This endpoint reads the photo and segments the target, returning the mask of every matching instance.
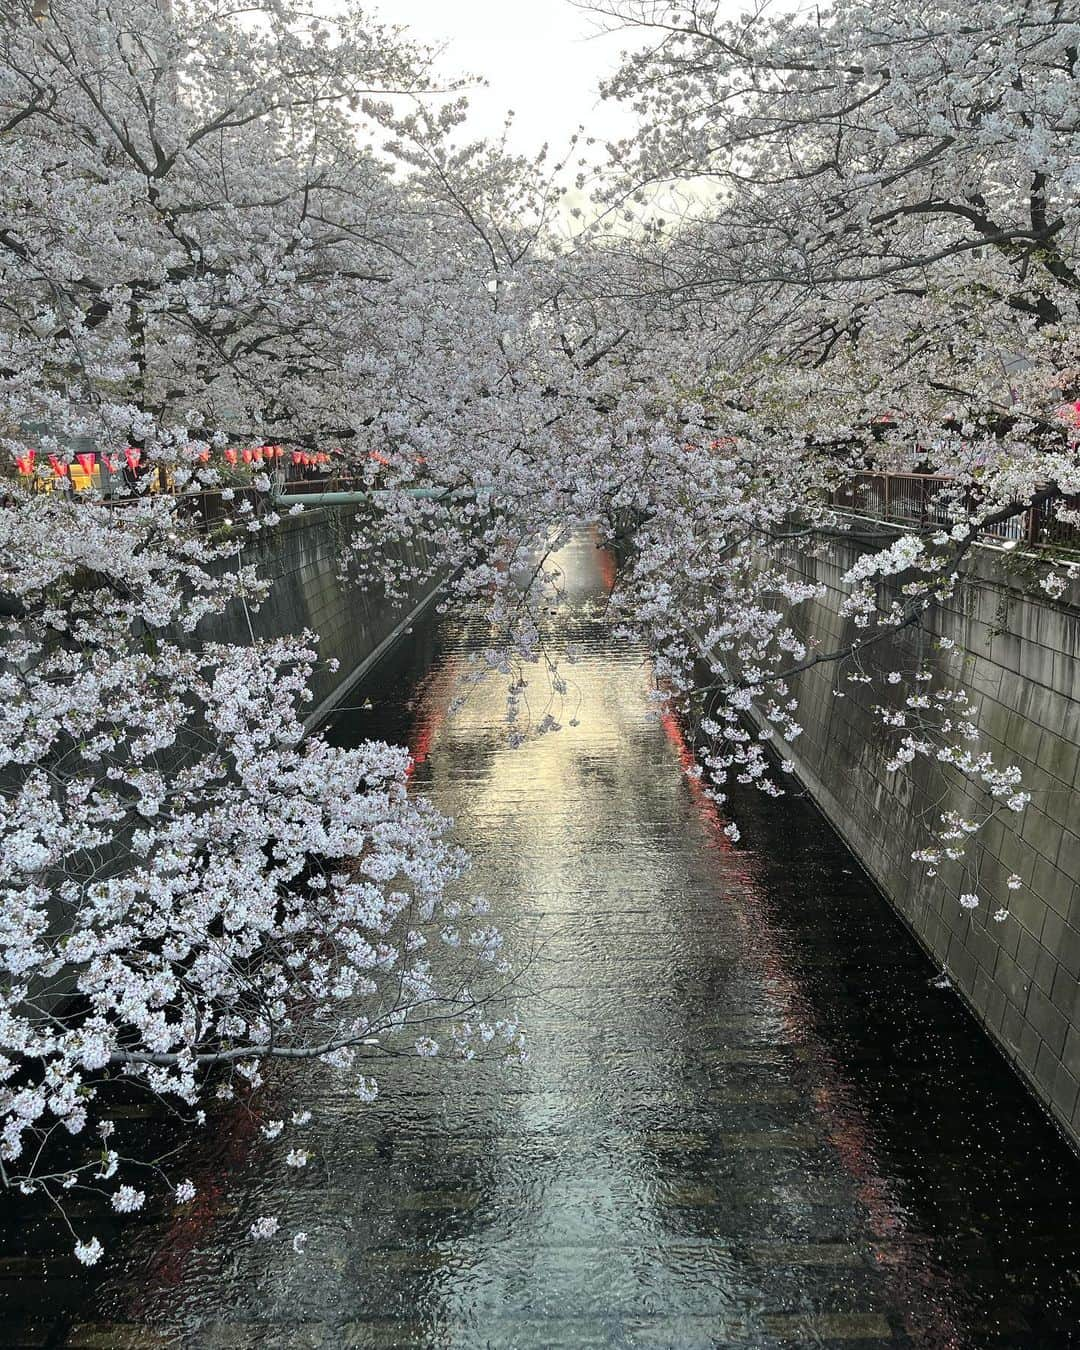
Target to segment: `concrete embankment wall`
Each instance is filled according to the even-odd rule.
[[[243,563],[256,566],[260,575],[273,583],[270,596],[258,611],[246,612],[243,603],[234,600],[223,615],[210,617],[199,626],[198,636],[207,640],[243,643],[251,638],[274,638],[307,630],[317,633],[319,662],[311,681],[313,698],[305,719],[311,728],[341,699],[409,623],[432,601],[438,589],[438,580],[416,583],[403,601],[389,600],[381,590],[362,589],[341,579],[340,568],[356,508],[311,508],[244,542]],[[398,547],[398,558],[426,572],[430,556],[422,538]],[[336,671],[329,669],[331,658],[338,663]]]
[[[809,792],[935,960],[945,967],[956,989],[1075,1144],[1080,1139],[1080,607],[1031,592],[1040,570],[1031,560],[987,550],[975,559],[970,580],[930,621],[930,633],[910,631],[863,653],[866,670],[906,669],[924,659],[935,672],[934,685],[965,686],[973,696],[981,738],[975,750],[990,750],[999,764],[1019,766],[1032,803],[1020,814],[1000,812],[968,848],[978,874],[949,863],[932,879],[912,855],[947,808],[973,815],[990,802],[986,793],[967,791],[951,772],[921,762],[892,773],[884,767],[893,740],[871,708],[886,701],[882,683],[852,683],[833,665],[821,664],[795,680],[804,734],[793,743],[791,758]],[[886,542],[870,528],[839,540],[817,559],[786,544],[782,560],[796,577],[825,586],[825,598],[796,610],[794,627],[819,635],[826,650],[867,634],[840,616],[844,573],[868,547]],[[977,910],[961,909],[957,895],[970,890],[980,896]],[[1011,893],[1005,881],[1014,872],[1022,878],[1023,888]],[[884,685],[899,707],[908,690]],[[942,652],[934,642],[952,638],[956,649]],[[993,912],[1007,906],[1010,919],[995,923]]]

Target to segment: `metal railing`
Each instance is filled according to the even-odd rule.
[[[867,471],[856,474],[832,493],[831,502],[838,510],[915,529],[950,528],[959,520],[967,520],[978,505],[978,490],[944,474]],[[232,525],[236,521],[309,498],[311,506],[379,497],[378,486],[365,477],[334,472],[336,466],[296,465],[286,460],[269,469],[273,486],[268,494],[237,482],[224,498],[220,488],[176,493],[180,511],[203,528]],[[1067,496],[1031,506],[981,531],[986,542],[1033,548],[1057,548],[1080,553],[1080,496]],[[93,476],[84,473],[85,482],[77,480],[74,465],[69,470],[69,488],[79,492],[91,489],[109,504],[120,508],[137,503],[147,490],[169,490],[172,483],[138,482],[134,474],[110,473],[106,479],[103,464],[97,464]],[[41,490],[54,490],[51,483],[32,478],[28,481]],[[416,489],[415,495],[441,495],[440,491]]]
[[[978,506],[977,489],[966,488],[950,476],[918,473],[863,472],[832,493],[832,504],[842,510],[875,519],[919,529],[928,529],[937,526],[948,529],[959,519],[966,519]],[[1080,510],[1080,497],[1064,497],[1030,507],[981,531],[981,537],[991,542],[1037,548],[1053,547],[1080,552],[1080,525],[1066,517]]]

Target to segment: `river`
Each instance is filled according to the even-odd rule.
[[[452,714],[485,632],[453,613],[422,622],[330,723],[341,744],[372,736],[408,742],[416,759],[413,790],[430,795],[475,859],[469,887],[486,896],[517,949],[536,952],[519,1001],[532,1056],[526,1066],[394,1063],[374,1104],[363,1106],[310,1066],[275,1074],[268,1091],[280,1107],[311,1106],[311,1166],[296,1173],[243,1109],[220,1115],[184,1163],[201,1190],[191,1213],[131,1223],[101,1273],[82,1272],[43,1222],[22,1231],[10,1212],[3,1233],[4,1345],[91,1347],[638,1347],[939,1347],[944,1350],[1079,1346],[1078,1162],[962,1007],[810,802],[744,793],[735,802],[743,839],[729,844],[714,806],[682,771],[692,760],[678,723],[650,710],[648,661],[610,638],[596,615],[611,562],[584,537],[562,554],[568,602],[551,620],[550,643],[581,646],[562,729],[510,748],[499,681],[479,684]],[[253,1243],[245,1236],[253,1218],[270,1212],[309,1235],[304,1256],[293,1256],[287,1240]]]

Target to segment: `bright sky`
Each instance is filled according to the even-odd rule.
[[[507,109],[516,112],[511,148],[523,152],[534,152],[547,140],[555,156],[560,155],[579,124],[600,141],[628,133],[633,125],[632,114],[617,105],[598,102],[598,82],[617,67],[620,51],[630,44],[629,34],[599,33],[599,21],[565,0],[369,0],[368,9],[385,22],[405,25],[417,39],[446,49],[437,66],[448,75],[466,74],[485,77],[490,87],[471,90],[468,97],[473,110],[469,126],[479,135],[499,134]]]

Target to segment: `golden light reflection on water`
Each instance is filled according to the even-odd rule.
[[[457,837],[477,855],[473,886],[498,893],[505,921],[524,908],[534,917],[544,975],[542,996],[526,1001],[524,1018],[533,1048],[527,1089],[516,1105],[518,1130],[594,1140],[592,1148],[570,1148],[542,1183],[534,1177],[523,1207],[522,1178],[511,1160],[499,1173],[494,1211],[518,1213],[513,1240],[534,1255],[527,1285],[551,1292],[550,1313],[568,1290],[550,1263],[568,1237],[605,1272],[587,1277],[632,1290],[644,1247],[656,1251],[648,1287],[688,1309],[703,1278],[713,1285],[713,1300],[744,1319],[763,1306],[731,1257],[732,1232],[696,1252],[709,1274],[689,1263],[677,1269],[663,1257],[664,1242],[701,1226],[686,1217],[714,1216],[725,1195],[751,1207],[773,1189],[756,1171],[742,1180],[731,1160],[757,1152],[831,1154],[823,1169],[855,1184],[831,1193],[847,1206],[848,1252],[877,1239],[891,1242],[893,1288],[905,1269],[903,1214],[890,1202],[887,1187],[870,1184],[874,1168],[864,1132],[836,1104],[848,1097],[825,1061],[799,1097],[769,1081],[729,1088],[728,1099],[745,1105],[748,1128],[724,1131],[729,1156],[720,1187],[694,1162],[682,1180],[670,1178],[695,1151],[666,1141],[688,1137],[668,1127],[663,1108],[682,1103],[696,1116],[685,1078],[702,1073],[701,1034],[682,1006],[688,980],[710,984],[699,963],[702,955],[741,966],[738,983],[751,1065],[760,1046],[780,1050],[777,1067],[786,1074],[785,1053],[812,1045],[814,1032],[770,932],[756,889],[752,856],[732,854],[717,809],[695,781],[680,776],[695,760],[672,713],[657,717],[649,702],[650,670],[640,651],[615,650],[599,628],[585,640],[581,664],[567,668],[575,687],[553,712],[564,728],[512,747],[506,742],[506,678],[491,677],[471,689],[464,707],[447,720],[430,702],[419,710],[418,731],[438,723],[423,789],[455,819]],[[604,587],[595,549],[579,540],[556,559],[580,613]],[[491,1230],[480,1264],[497,1270],[504,1230]],[[464,1309],[473,1297],[466,1285],[444,1291],[449,1309]],[[546,671],[532,667],[539,703],[548,703]],[[938,1345],[955,1345],[938,1301]],[[777,1103],[801,1106],[792,1130],[789,1111],[769,1110]],[[462,654],[459,679],[467,680],[468,658]],[[578,726],[565,725],[571,700]],[[726,1076],[739,1078],[737,1054]]]

